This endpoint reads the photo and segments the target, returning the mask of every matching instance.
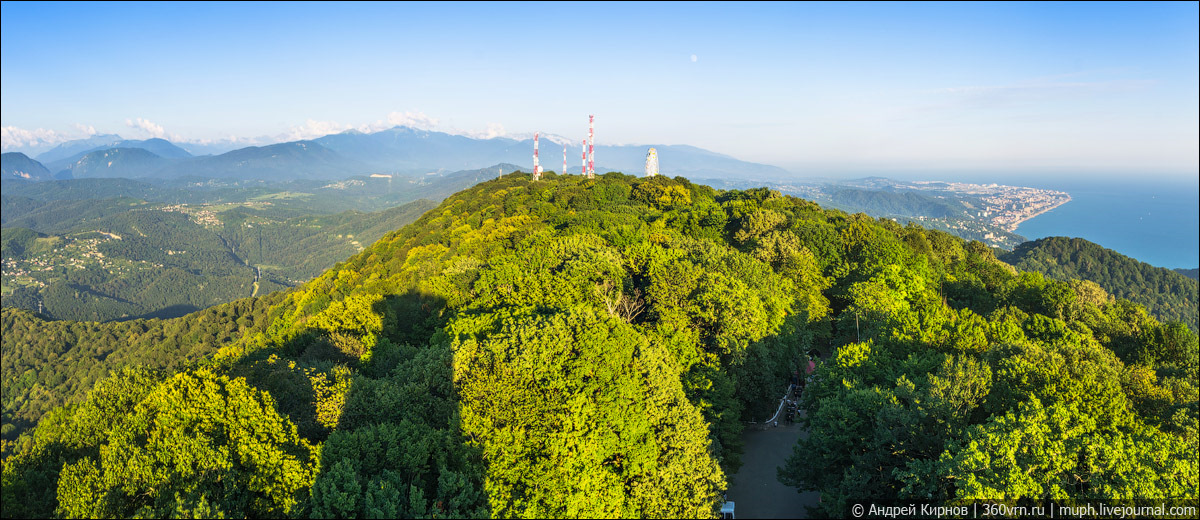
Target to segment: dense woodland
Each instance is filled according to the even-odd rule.
[[[839,317],[842,345],[821,368],[802,396],[809,436],[800,442],[779,477],[787,484],[821,492],[822,508],[814,514],[835,517],[844,515],[850,502],[884,499],[948,500],[957,499],[1066,499],[1197,498],[1197,336],[1183,322],[1160,323],[1138,304],[1112,297],[1093,281],[1054,281],[1031,271],[1015,275],[995,266],[967,261],[973,268],[932,277],[917,265],[890,264],[866,281],[851,285],[844,299],[849,304]],[[848,321],[861,320],[861,336],[852,333]]]
[[[114,373],[79,399],[69,396],[16,441],[3,467],[3,516],[580,517],[712,517],[739,458],[742,425],[767,417],[808,350],[829,358],[803,397],[810,434],[780,474],[786,483],[822,493],[825,514],[840,517],[849,498],[1197,497],[1197,337],[1182,322],[1160,323],[1137,304],[1111,297],[1097,284],[1016,272],[983,245],[938,232],[833,210],[765,189],[721,192],[677,178],[545,176],[540,182],[518,172],[466,190],[303,286],[269,298],[167,321],[97,324],[49,324],[18,310],[5,313],[4,377],[69,357],[109,351],[131,361],[102,365]],[[138,353],[160,347],[124,339],[133,325],[196,330],[197,338],[166,349],[215,352],[192,363],[141,363]],[[34,338],[49,327],[90,327],[103,331],[66,348],[55,342],[17,357],[8,324]]]
[[[157,369],[176,369],[199,360],[261,326],[269,306],[282,300],[283,293],[275,293],[263,298],[248,298],[210,308],[182,318],[167,320],[154,319],[104,323],[67,321],[45,321],[27,310],[5,307],[2,312],[3,350],[0,382],[3,398],[3,453],[8,456],[15,439],[54,407],[81,401],[96,383],[123,366],[142,366]]]
[[[1083,279],[1095,282],[1113,296],[1126,299],[1144,306],[1154,316],[1163,321],[1181,321],[1189,325],[1193,331],[1200,330],[1200,286],[1194,276],[1189,277],[1186,270],[1175,271],[1149,265],[1080,238],[1049,237],[1019,245],[1013,252],[1003,256],[1003,260],[1022,270],[1035,271],[1057,280]]]

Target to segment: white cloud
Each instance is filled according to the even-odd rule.
[[[201,145],[241,145],[248,146],[257,145],[269,142],[275,142],[267,136],[251,137],[239,137],[231,134],[225,137],[189,139],[180,142]]]
[[[488,123],[485,130],[481,131],[453,132],[448,133],[455,133],[469,137],[479,139],[490,139],[500,137],[504,137],[509,135],[502,124],[498,123]]]
[[[443,126],[439,120],[419,111],[394,111],[373,122],[360,124],[348,124],[335,121],[307,119],[303,124],[291,127],[278,134],[247,137],[230,135],[222,137],[202,138],[186,138],[168,131],[161,125],[144,118],[128,118],[124,121],[126,126],[139,132],[141,137],[163,138],[181,144],[186,143],[209,146],[224,146],[231,149],[246,146],[260,146],[275,143],[313,139],[350,130],[371,133],[389,129],[399,125],[424,130],[435,131],[481,139],[504,137],[517,139],[532,138],[532,134],[512,134],[499,122],[489,122],[483,130],[464,130],[450,126]],[[3,150],[14,149],[47,148],[66,141],[90,137],[100,133],[94,126],[76,123],[64,132],[44,128],[30,130],[12,126],[3,126]],[[545,140],[568,142],[565,138],[556,139],[549,135],[542,135]]]
[[[345,125],[332,121],[319,121],[308,119],[304,125],[296,126],[292,127],[282,134],[276,137],[281,142],[307,140],[321,137],[326,135],[335,134],[353,128],[351,125]]]
[[[167,139],[168,135],[162,126],[140,117],[135,119],[137,120],[126,119],[126,125],[132,128],[140,130],[155,138]]]
[[[355,125],[329,121],[306,120],[304,125],[294,126],[274,137],[275,141],[282,142],[313,139],[350,130],[354,130],[366,133],[372,133],[388,129],[397,126],[406,126],[426,130],[437,130],[439,123],[437,119],[432,118],[421,112],[400,112],[396,111],[388,114],[386,118],[370,123]]]
[[[53,145],[68,140],[56,131],[40,128],[33,130],[29,130],[13,126],[5,126],[0,129],[0,148],[7,150],[20,148]]]
[[[693,62],[694,63],[698,61],[698,57],[696,54],[692,54],[690,57],[691,62]]]
[[[580,145],[578,142],[568,138],[554,134],[543,133],[540,139],[562,146],[572,147]],[[510,135],[509,137],[515,137]]]
[[[2,130],[2,142],[0,146],[3,150],[24,149],[31,152],[39,148],[49,148],[64,142],[78,139],[82,139],[97,135],[97,130],[93,126],[75,123],[71,125],[72,130],[61,132],[51,129],[38,128],[34,130],[30,130],[12,126],[5,126]]]
[[[438,120],[430,117],[421,112],[391,112],[387,117],[387,122],[392,126],[405,126],[427,130],[434,130],[438,125]]]
[[[438,119],[429,116],[421,112],[408,111],[404,112],[395,111],[388,114],[385,119],[381,119],[371,123],[359,124],[345,124],[334,121],[320,121],[309,119],[304,125],[294,126],[273,138],[279,142],[313,139],[350,130],[368,133],[372,133],[392,128],[398,126],[404,126],[421,130],[438,131],[459,135],[488,138],[506,135],[503,126],[497,123],[490,123],[484,132],[466,132],[455,129],[449,129],[441,128]]]

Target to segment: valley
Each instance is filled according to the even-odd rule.
[[[4,305],[42,312],[48,318],[95,321],[140,318],[170,318],[252,295],[263,294],[302,283],[387,233],[413,220],[447,194],[517,167],[501,164],[490,168],[411,177],[374,176],[354,177],[335,182],[320,180],[273,181],[225,179],[71,179],[31,183],[8,180],[2,196],[3,269],[0,294]],[[13,154],[5,154],[6,167],[12,167]]]
[[[424,200],[373,213],[352,211],[329,215],[291,216],[293,211],[276,209],[270,201],[210,204],[168,204],[140,201],[127,210],[114,212],[97,211],[98,217],[63,226],[50,218],[36,218],[58,206],[58,202],[5,213],[37,228],[4,227],[3,234],[3,305],[35,310],[50,318],[95,321],[137,318],[170,318],[237,299],[293,286],[312,278],[341,258],[357,252],[387,232],[414,220],[434,204]],[[101,208],[112,205],[112,198],[78,202],[75,207]]]

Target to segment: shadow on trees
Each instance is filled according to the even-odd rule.
[[[171,319],[181,317],[202,309],[193,305],[181,304],[177,304],[158,309],[138,316],[119,318],[113,321],[127,321],[141,319]]]
[[[411,290],[403,294],[386,296],[371,308],[383,324],[381,333],[366,336],[307,328],[277,349],[267,349],[249,355],[231,370],[274,397],[279,411],[296,423],[300,434],[314,444],[323,443],[309,507],[311,514],[320,517],[358,517],[488,516],[482,487],[483,467],[478,449],[466,446],[460,432],[458,401],[453,382],[453,355],[448,342],[434,340],[435,333],[445,325],[446,300]]]

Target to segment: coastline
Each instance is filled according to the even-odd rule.
[[[1050,206],[1024,218],[1022,218],[1007,226],[1002,227],[1007,231],[1015,234],[1022,223],[1026,222],[1060,207],[1072,201],[1072,196],[1068,193],[1066,195],[1066,199],[1060,203]]]

